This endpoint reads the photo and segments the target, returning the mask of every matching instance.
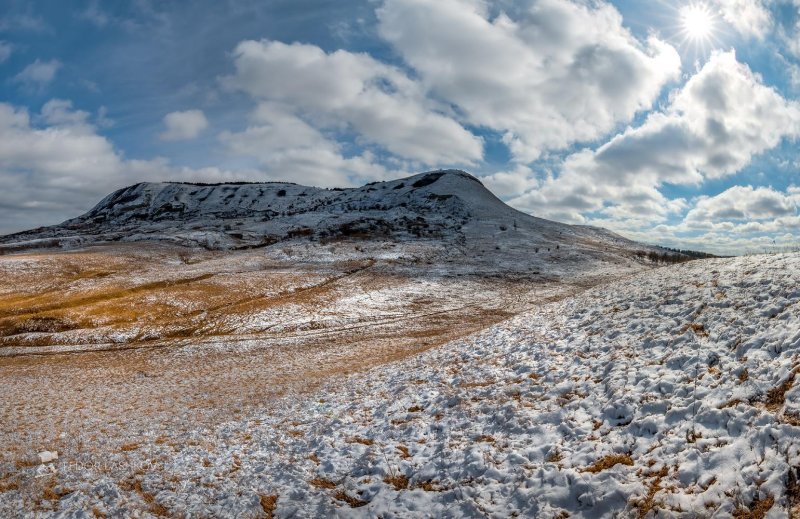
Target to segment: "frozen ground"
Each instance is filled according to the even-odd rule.
[[[701,261],[645,272],[534,308],[473,335],[393,362],[366,369],[333,373],[308,390],[288,390],[250,406],[239,403],[213,415],[218,406],[185,408],[165,394],[166,408],[152,409],[135,397],[127,402],[121,395],[145,396],[147,384],[123,377],[104,386],[94,381],[88,387],[123,407],[121,415],[82,414],[81,406],[60,410],[58,391],[41,401],[41,421],[25,425],[47,432],[39,435],[13,427],[4,429],[4,444],[28,447],[5,457],[0,486],[0,516],[26,509],[42,515],[176,516],[505,517],[779,517],[796,516],[800,502],[800,389],[793,384],[800,364],[800,255],[776,255]],[[3,366],[3,424],[19,419],[25,388],[64,380],[63,371],[50,377],[36,365]],[[202,370],[209,347],[185,347],[169,353],[170,363],[188,357]],[[44,465],[29,458],[44,449],[59,449],[60,458]],[[81,386],[84,367],[74,365],[70,385]],[[144,368],[140,379],[158,385],[159,373]],[[108,369],[99,358],[85,372]]]

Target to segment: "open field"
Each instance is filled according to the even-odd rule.
[[[570,282],[542,277],[464,276],[427,263],[423,251],[417,256],[343,254],[345,261],[303,261],[271,257],[261,252],[220,253],[148,244],[132,244],[89,248],[81,251],[0,256],[0,415],[4,448],[0,462],[0,490],[20,494],[12,502],[35,511],[57,507],[59,482],[73,469],[72,479],[87,466],[102,468],[95,474],[124,485],[145,464],[164,459],[137,456],[136,464],[126,461],[131,452],[166,444],[184,450],[186,437],[231,421],[247,419],[340,378],[404,359],[486,328],[531,307],[576,293],[615,276],[602,272]],[[65,464],[57,474],[39,474],[33,459],[42,450],[56,450]]]

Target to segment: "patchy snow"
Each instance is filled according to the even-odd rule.
[[[473,275],[494,272],[530,274],[536,272],[557,276],[594,269],[598,264],[629,265],[635,262],[634,252],[663,250],[638,244],[600,228],[568,225],[537,218],[511,208],[486,189],[477,178],[456,169],[419,174],[390,182],[378,182],[352,189],[323,189],[287,183],[234,183],[228,184],[140,183],[110,194],[88,213],[58,225],[0,237],[0,254],[22,250],[72,249],[99,243],[153,241],[217,250],[259,249],[274,259],[289,258],[293,261],[340,261],[343,256],[332,252],[340,241],[361,241],[363,248],[345,247],[352,256],[450,263],[450,269]]]
[[[288,394],[248,416],[207,427],[188,427],[165,444],[155,426],[135,447],[108,454],[106,469],[92,464],[92,457],[70,461],[63,455],[56,464],[59,486],[70,489],[40,514],[96,509],[98,513],[116,515],[169,513],[184,516],[293,517],[297,516],[382,517],[572,517],[728,517],[749,508],[775,518],[798,512],[800,489],[796,476],[800,461],[800,385],[794,383],[800,360],[800,255],[776,255],[700,261],[646,272],[549,304],[544,304],[475,335],[398,362],[330,381],[312,394]],[[0,516],[17,511],[26,498],[23,489],[0,493]],[[33,478],[34,468],[21,467],[16,477]]]

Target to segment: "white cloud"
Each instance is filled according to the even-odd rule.
[[[790,216],[796,216],[798,198],[796,194],[782,193],[769,187],[755,187],[749,186],[734,186],[715,196],[711,197],[704,196],[699,198],[692,209],[687,214],[684,221],[688,227],[705,228],[717,223],[768,219],[774,221],[779,218]]]
[[[37,59],[14,77],[14,81],[27,86],[42,87],[52,82],[55,77],[57,72],[62,66],[58,60],[43,61]]]
[[[13,49],[12,45],[10,43],[0,40],[0,64],[6,62],[10,57],[12,53]]]
[[[788,0],[788,3],[793,5],[795,12],[793,17],[786,17],[786,19],[778,19],[776,25],[776,32],[779,40],[784,46],[782,51],[797,58],[800,57],[800,0]]]
[[[52,100],[44,105],[41,112],[32,116],[24,109],[0,102],[0,186],[0,233],[12,232],[39,225],[52,224],[84,212],[110,191],[139,181],[190,180],[199,181],[254,180],[265,178],[262,173],[251,170],[233,173],[213,168],[195,169],[174,167],[165,159],[141,160],[126,160],[107,139],[97,134],[95,129],[88,121],[89,113],[73,110],[69,101]]]
[[[769,32],[773,25],[773,21],[769,8],[769,0],[715,0],[723,19],[742,35],[759,39],[763,39]]]
[[[74,129],[82,127],[89,131],[94,131],[91,127],[87,125],[87,121],[90,114],[87,112],[73,109],[72,102],[68,100],[52,99],[44,104],[41,110],[40,118],[46,125],[55,126],[69,126]]]
[[[508,197],[517,195],[538,187],[540,183],[532,169],[530,167],[522,165],[516,165],[512,170],[496,172],[479,178],[484,183],[487,188],[499,197]]]
[[[84,11],[80,13],[79,17],[88,21],[99,28],[104,28],[111,22],[111,18],[100,6],[97,0],[92,0]]]
[[[371,154],[365,153],[347,158],[342,155],[339,144],[329,139],[316,129],[284,107],[273,103],[259,103],[251,118],[253,125],[239,133],[223,132],[219,138],[233,154],[256,158],[268,177],[278,180],[291,180],[322,187],[349,186],[375,180],[382,180],[403,175],[403,172],[391,172],[374,162]]]
[[[100,106],[97,111],[96,115],[95,120],[96,125],[101,128],[109,128],[115,126],[115,121],[108,117],[108,110],[106,106]]]
[[[379,32],[420,76],[425,86],[446,102],[453,104],[468,123],[502,132],[516,159],[527,162],[537,159],[543,151],[564,148],[573,143],[594,140],[614,129],[617,124],[629,121],[637,112],[649,109],[667,81],[679,78],[680,60],[675,49],[652,36],[643,46],[622,26],[622,17],[614,7],[604,2],[583,2],[563,0],[535,0],[503,13],[491,13],[487,3],[477,0],[387,0],[378,10]]]
[[[195,138],[210,125],[202,111],[196,109],[192,110],[171,112],[164,117],[163,121],[166,128],[164,132],[160,134],[160,139],[169,141],[182,140],[186,140]]]
[[[38,17],[27,14],[17,14],[0,18],[0,31],[5,32],[16,31],[26,31],[42,33],[47,32],[52,32],[52,29],[45,23],[43,19]]]
[[[264,40],[241,42],[234,52],[236,74],[223,80],[228,87],[243,90],[259,100],[280,103],[309,118],[319,127],[354,130],[363,141],[379,145],[395,155],[427,164],[472,164],[482,158],[482,141],[451,118],[440,113],[426,98],[419,85],[398,69],[382,63],[365,54],[355,54],[340,50],[329,54],[314,45],[292,44]]]
[[[582,213],[602,211],[622,218],[634,214],[648,214],[657,217],[681,210],[681,205],[667,199],[657,190],[663,183],[700,185],[707,178],[718,178],[735,173],[748,164],[753,156],[777,146],[783,138],[796,138],[800,133],[800,104],[784,99],[777,91],[764,85],[760,77],[738,61],[733,52],[714,54],[699,72],[671,96],[670,106],[664,111],[651,113],[641,126],[626,130],[595,150],[584,150],[569,156],[564,160],[558,177],[548,179],[541,188],[520,197],[513,202],[518,206],[536,208],[538,213],[576,222],[585,221]]]

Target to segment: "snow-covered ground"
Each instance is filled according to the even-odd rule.
[[[0,516],[19,512],[33,493],[36,481],[50,481],[37,513],[132,515],[338,517],[784,517],[798,513],[800,502],[800,388],[793,385],[800,359],[800,255],[775,255],[699,261],[642,273],[531,310],[470,337],[395,363],[333,379],[311,392],[287,393],[252,413],[209,426],[186,427],[168,438],[157,422],[122,448],[97,455],[76,447],[98,431],[86,430],[73,439],[71,450],[52,463],[19,463],[0,479]]]

